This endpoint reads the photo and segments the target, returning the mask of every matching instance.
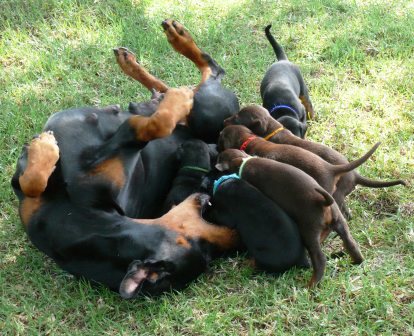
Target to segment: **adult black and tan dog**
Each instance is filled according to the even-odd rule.
[[[194,194],[166,214],[157,214],[157,202],[166,196],[175,173],[176,160],[171,157],[182,142],[192,137],[192,130],[176,124],[198,111],[193,104],[194,91],[187,88],[167,88],[163,97],[157,97],[147,104],[134,106],[128,111],[121,111],[117,105],[104,108],[84,108],[61,111],[51,116],[44,127],[43,132],[24,147],[12,179],[12,185],[19,200],[19,214],[30,239],[37,248],[52,258],[60,267],[71,273],[105,285],[114,290],[118,290],[123,298],[131,298],[139,293],[156,294],[170,288],[181,288],[200,274],[217,251],[230,250],[238,243],[235,231],[208,223],[201,218],[200,214],[208,199],[206,195]],[[215,71],[214,61],[197,47],[189,35],[178,23],[168,20],[163,26],[168,25],[167,36],[187,37],[170,40],[174,48],[196,59],[203,79],[195,91],[200,92],[211,81]],[[140,77],[147,83],[163,83],[146,73]],[[123,48],[117,52],[119,62],[126,58]],[[199,99],[210,99],[207,94]],[[144,217],[156,219],[135,219]]]

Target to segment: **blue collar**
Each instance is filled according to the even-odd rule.
[[[299,117],[299,113],[294,109],[290,106],[286,105],[274,105],[270,110],[269,112],[272,117],[275,117],[271,114],[273,113],[279,109],[287,109],[291,111],[298,117]]]
[[[225,181],[231,179],[240,179],[240,177],[236,174],[234,173],[230,175],[224,175],[219,178],[219,179],[214,181],[213,190],[213,195],[215,194],[219,186]]]

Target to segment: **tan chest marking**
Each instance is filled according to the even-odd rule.
[[[90,173],[92,176],[97,175],[101,176],[108,180],[112,182],[120,189],[124,186],[125,182],[125,177],[124,166],[119,158],[112,158],[103,162],[95,167]]]

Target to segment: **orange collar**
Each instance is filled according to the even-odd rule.
[[[268,140],[279,132],[285,129],[284,128],[283,126],[282,126],[278,128],[263,138],[266,140]]]
[[[243,143],[240,148],[241,151],[244,151],[251,141],[257,137],[256,135],[251,135],[253,136],[248,137]]]

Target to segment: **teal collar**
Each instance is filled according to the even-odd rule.
[[[213,190],[213,195],[215,194],[218,188],[221,184],[227,180],[232,179],[240,179],[240,177],[236,174],[234,173],[230,175],[224,175],[219,178],[219,179],[214,181]]]
[[[248,163],[246,162],[253,158],[254,157],[249,156],[251,157],[246,157],[242,158],[242,162],[239,168],[238,176],[241,178],[242,178],[242,173],[246,163]]]

